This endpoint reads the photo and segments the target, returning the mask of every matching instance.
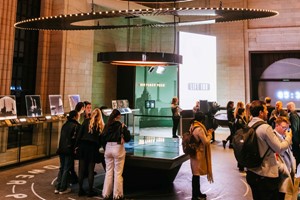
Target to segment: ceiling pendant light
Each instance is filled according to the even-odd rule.
[[[124,10],[112,10],[95,12],[94,9],[89,13],[68,14],[55,16],[42,17],[20,21],[13,25],[17,28],[27,30],[48,30],[52,31],[75,30],[94,30],[142,28],[147,27],[167,27],[186,26],[219,23],[255,19],[275,16],[279,14],[277,11],[258,9],[236,8],[223,8],[221,1],[219,7],[203,8],[202,7],[196,8],[184,7],[186,8],[155,8]],[[160,66],[177,65],[182,63],[182,56],[177,54],[158,52],[132,52],[129,51],[125,52],[102,52],[97,54],[97,61],[105,63],[109,63],[120,66]],[[144,20],[143,23],[123,24],[114,24],[112,19],[123,19],[142,18],[145,17],[166,16],[163,21]],[[172,3],[185,2],[189,0],[125,0],[128,1],[155,3]],[[89,20],[97,21],[91,25],[81,24],[80,22],[88,21]],[[109,20],[108,23],[101,23],[99,20]],[[175,47],[176,38],[173,43]]]
[[[130,51],[126,52],[104,52],[98,53],[97,60],[99,62],[108,63],[113,65],[124,66],[168,66],[182,64],[182,56],[177,54],[158,52],[135,52]]]

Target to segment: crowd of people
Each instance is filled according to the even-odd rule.
[[[91,102],[80,102],[76,105],[75,110],[70,111],[67,120],[61,129],[61,133],[57,152],[60,160],[60,167],[56,184],[55,193],[60,194],[71,192],[70,184],[78,183],[79,187],[78,195],[92,197],[98,194],[93,190],[95,163],[101,163],[105,171],[105,178],[102,193],[103,199],[124,199],[123,184],[123,179],[122,175],[124,167],[125,157],[125,153],[124,143],[130,141],[130,134],[125,124],[120,121],[121,117],[121,113],[116,109],[113,110],[109,117],[107,124],[104,123],[101,110],[97,108],[92,111]],[[277,101],[274,108],[271,105],[271,99],[268,96],[264,101],[255,100],[245,105],[241,100],[235,106],[233,101],[229,101],[226,107],[227,111],[228,125],[230,133],[226,140],[221,141],[224,149],[229,141],[229,148],[233,148],[232,140],[235,135],[236,131],[242,128],[254,126],[257,122],[265,121],[256,128],[257,141],[260,155],[263,159],[262,163],[259,167],[251,168],[246,168],[239,163],[237,163],[238,170],[246,172],[246,180],[251,188],[253,199],[258,200],[276,200],[293,199],[295,194],[298,193],[297,181],[295,181],[296,167],[300,162],[300,119],[297,113],[295,103],[290,102],[286,105],[287,109],[285,111],[281,101]],[[212,137],[213,129],[207,129],[204,122],[205,116],[200,110],[200,105],[196,103],[195,107],[193,108],[194,116],[190,123],[190,132],[199,144],[195,155],[190,155],[190,162],[192,174],[192,200],[201,199],[206,199],[206,194],[201,193],[200,186],[200,175],[207,175],[208,182],[213,182],[210,144]],[[172,137],[177,138],[176,134],[180,117],[181,109],[177,97],[174,97],[171,104],[173,124]],[[79,163],[78,178],[74,168],[74,161],[77,158]],[[86,192],[83,187],[83,179],[88,178],[88,189]],[[104,157],[99,151],[100,147],[104,148]]]
[[[122,176],[125,159],[125,152],[124,143],[130,141],[131,137],[126,125],[120,121],[121,117],[121,113],[116,109],[113,110],[109,117],[107,124],[104,123],[101,110],[98,107],[93,110],[90,102],[86,101],[77,103],[75,109],[69,112],[67,120],[62,127],[59,142],[57,153],[59,155],[60,163],[60,168],[58,174],[54,194],[65,194],[71,192],[70,184],[74,184],[78,183],[79,189],[78,196],[85,196],[92,197],[99,194],[93,189],[96,163],[101,163],[105,171],[105,180],[102,193],[103,199],[124,199],[123,188],[123,180]],[[83,186],[83,182],[86,177],[88,181],[88,190],[86,191]],[[78,177],[75,171],[74,163],[77,158],[78,160]],[[98,150],[104,147],[104,156]]]
[[[281,101],[277,101],[274,108],[271,104],[271,98],[266,96],[265,101],[256,100],[246,105],[242,102],[237,102],[236,107],[234,107],[234,101],[229,101],[226,108],[227,110],[228,126],[230,130],[230,134],[227,139],[222,141],[223,147],[225,150],[227,142],[229,142],[229,148],[233,148],[232,140],[238,129],[254,126],[257,122],[266,121],[256,128],[257,142],[258,144],[260,157],[263,158],[262,164],[258,167],[244,169],[246,168],[238,163],[237,165],[240,171],[246,171],[246,179],[252,190],[252,195],[254,200],[271,200],[298,199],[294,196],[298,194],[297,180],[295,181],[296,168],[300,161],[299,153],[300,127],[300,119],[296,111],[295,104],[294,102],[290,102],[286,105],[287,109],[283,110],[283,105]]]
[[[300,119],[297,113],[295,103],[291,102],[287,103],[285,110],[281,101],[275,102],[275,107],[271,105],[271,98],[266,96],[265,101],[256,100],[246,104],[240,101],[235,106],[233,101],[228,101],[226,108],[227,112],[228,125],[230,132],[229,136],[222,143],[224,150],[229,142],[229,148],[233,148],[232,142],[236,132],[240,129],[253,126],[260,123],[255,132],[257,136],[257,140],[260,157],[264,159],[259,167],[251,168],[247,168],[238,163],[237,164],[238,169],[242,172],[246,172],[246,180],[251,188],[252,194],[254,200],[272,200],[297,199],[299,184],[295,177],[297,167],[300,162]],[[213,182],[211,167],[210,156],[210,150],[211,134],[213,130],[207,130],[203,120],[205,117],[200,111],[200,105],[197,101],[193,109],[195,118],[191,122],[190,131],[199,143],[196,155],[190,155],[191,169],[193,175],[192,180],[192,200],[201,199],[206,198],[206,194],[201,193],[199,175],[207,175],[210,182]],[[177,119],[180,114],[178,99],[175,96],[172,101],[173,125],[173,138],[178,125]],[[194,128],[199,126],[199,130]]]

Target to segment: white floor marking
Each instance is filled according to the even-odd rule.
[[[56,182],[57,177],[53,179],[51,183],[51,185],[54,185],[55,180]]]
[[[32,182],[31,189],[35,196],[42,200],[47,200],[43,198],[36,193],[34,189],[34,183],[33,184]]]
[[[245,185],[246,187],[246,191],[243,196],[245,197],[249,192],[249,186],[244,180],[240,179]]]
[[[16,185],[13,185],[12,190],[13,195],[15,193],[15,189]]]
[[[217,197],[210,200],[215,200],[220,199],[224,196],[226,195],[224,194],[222,195]]]

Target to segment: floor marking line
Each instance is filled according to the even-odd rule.
[[[246,187],[246,191],[243,196],[245,197],[249,192],[249,186],[244,180],[240,179],[245,185]]]
[[[13,185],[12,190],[13,195],[15,193],[15,189],[16,185]]]
[[[33,184],[32,182],[31,189],[35,196],[42,200],[47,200],[43,198],[36,193],[34,189],[34,183]]]
[[[57,177],[56,177],[52,180],[51,185],[54,185],[55,180],[56,182]]]

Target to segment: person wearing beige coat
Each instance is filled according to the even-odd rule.
[[[192,175],[193,173],[192,180],[192,200],[196,200],[206,198],[206,194],[201,193],[200,188],[200,175],[207,175],[207,178],[209,182],[213,182],[212,168],[211,161],[211,155],[210,142],[212,138],[213,129],[206,130],[205,125],[204,127],[203,123],[205,119],[205,115],[201,112],[199,112],[195,114],[195,118],[191,121],[190,131],[193,135],[193,136],[199,144],[195,155],[190,155],[190,160]]]

